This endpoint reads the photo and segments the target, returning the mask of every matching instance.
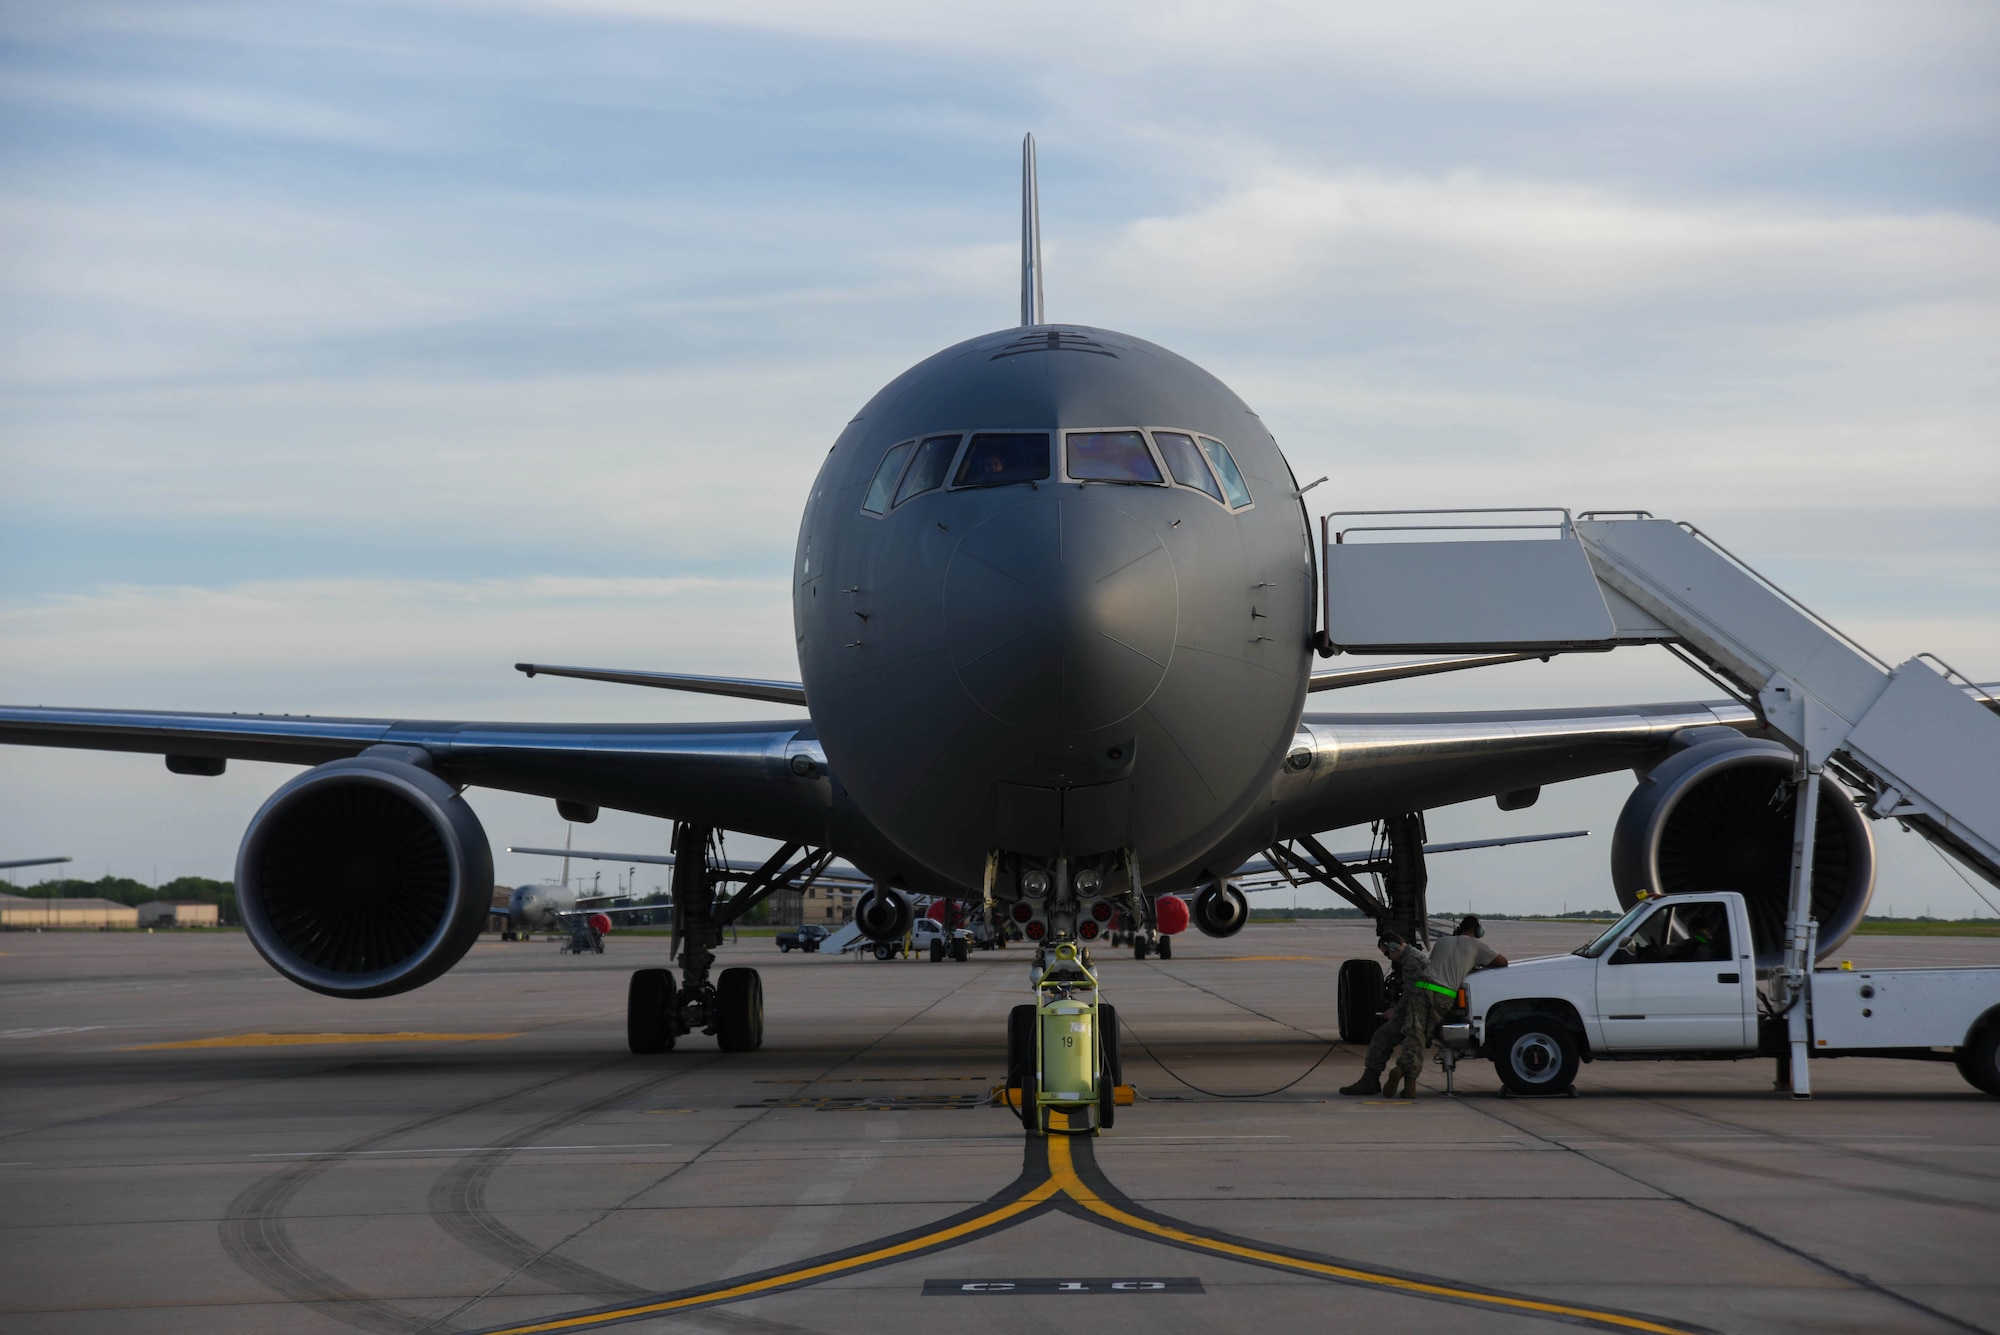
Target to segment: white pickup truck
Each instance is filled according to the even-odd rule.
[[[1787,1054],[1786,1020],[1772,1009],[1769,986],[1760,984],[1744,898],[1733,892],[1663,896],[1643,901],[1593,941],[1569,955],[1527,960],[1470,975],[1463,990],[1465,1013],[1444,1025],[1439,1038],[1455,1056],[1489,1056],[1507,1089],[1520,1094],[1556,1094],[1571,1087],[1583,1062],[1596,1060],[1729,1059]],[[1814,969],[1801,1004],[1808,1006],[1813,1056],[1882,1056],[1954,1061],[1966,1080],[1985,1093],[2000,1096],[2000,968]]]

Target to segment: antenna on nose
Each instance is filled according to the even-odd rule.
[[[1022,179],[1022,260],[1021,323],[1025,328],[1044,324],[1044,306],[1035,141],[1031,132],[1024,137]]]

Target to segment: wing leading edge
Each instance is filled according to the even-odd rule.
[[[394,720],[0,706],[0,743],[159,754],[179,773],[218,773],[229,758],[311,766],[360,754],[375,746],[418,748],[427,753],[437,774],[456,784],[493,788],[718,826],[780,840],[825,844],[854,819],[850,807],[839,801],[810,721],[638,724],[549,724]]]

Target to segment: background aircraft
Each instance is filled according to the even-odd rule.
[[[915,894],[1023,907],[1051,941],[1122,909],[1152,932],[1158,895],[1191,890],[1194,924],[1216,936],[1241,929],[1248,904],[1228,876],[1255,854],[1336,890],[1409,937],[1425,930],[1424,810],[1491,796],[1509,811],[1533,804],[1543,785],[1702,754],[1634,792],[1612,866],[1619,891],[1725,876],[1760,906],[1760,953],[1774,954],[1790,856],[1790,753],[1759,737],[1758,715],[1734,702],[1442,714],[1305,712],[1307,694],[1519,660],[1508,654],[1316,672],[1317,556],[1302,487],[1254,410],[1202,368],[1138,337],[1045,320],[1032,138],[1024,151],[1021,325],[964,341],[914,366],[871,398],[834,441],[801,519],[793,576],[798,683],[527,664],[525,671],[805,705],[810,721],[561,725],[33,708],[0,708],[0,742],[162,753],[174,774],[218,775],[232,757],[306,764],[253,818],[238,855],[237,890],[247,933],[269,962],[295,983],[341,998],[389,995],[429,983],[463,957],[490,906],[491,850],[463,790],[481,786],[551,797],[572,821],[611,807],[675,820],[672,906],[680,979],[654,968],[633,975],[627,1033],[634,1051],[658,1051],[697,1029],[738,1051],[762,1042],[762,985],[753,969],[711,971],[720,931],[770,894],[803,884],[840,855],[871,880],[855,920],[880,940],[903,935]],[[1823,950],[1836,947],[1862,915],[1873,885],[1873,841],[1853,802],[1830,783],[1823,791],[1813,897]],[[1370,822],[1377,826],[1379,897],[1317,835]],[[712,851],[718,829],[776,840],[777,852],[748,873],[719,864]],[[1666,867],[1659,849],[1709,851]]]

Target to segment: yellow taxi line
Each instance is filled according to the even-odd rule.
[[[457,1033],[435,1032],[279,1033],[252,1033],[139,1045],[122,1049],[130,1051],[399,1042],[440,1042],[504,1040],[520,1036],[517,1032],[471,1032]]]
[[[1635,1317],[1530,1299],[1501,1296],[1326,1263],[1206,1237],[1133,1215],[1100,1198],[1077,1176],[1066,1137],[1049,1137],[1051,1180],[1067,1195],[1089,1211],[1129,1228],[1222,1255],[1435,1298],[1444,1298],[1502,1308],[1584,1320],[1616,1328],[1665,1335],[1691,1335],[1687,1330]]]
[[[739,1300],[777,1289],[830,1277],[849,1270],[876,1265],[945,1243],[963,1239],[1030,1210],[1055,1196],[1059,1189],[1053,1177],[1026,1194],[995,1209],[961,1223],[865,1253],[755,1280],[651,1303],[487,1331],[483,1335],[533,1335],[538,1332],[573,1330],[706,1304]]]

